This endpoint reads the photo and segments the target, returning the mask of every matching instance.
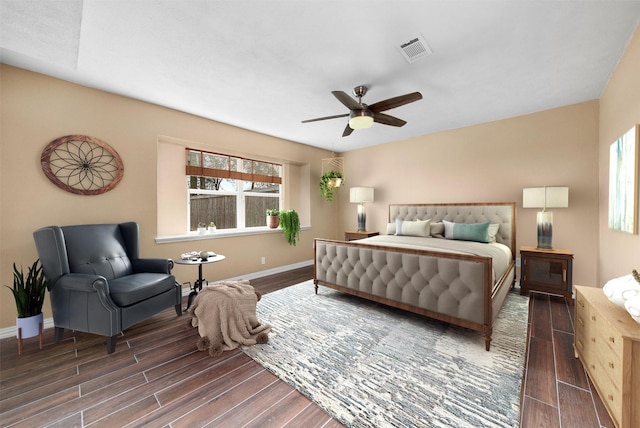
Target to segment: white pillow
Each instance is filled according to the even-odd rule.
[[[407,236],[430,237],[430,227],[431,219],[426,220],[408,221],[404,221],[396,218],[395,227],[395,235],[400,236]]]
[[[396,231],[396,226],[395,222],[391,222],[393,223],[388,223],[386,231],[387,236],[388,235],[395,235]]]
[[[488,230],[488,242],[491,243],[495,243],[496,241],[496,236],[498,231],[500,227],[500,224],[490,224]]]

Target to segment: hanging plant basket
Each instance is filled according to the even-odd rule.
[[[344,178],[341,172],[332,170],[324,173],[319,183],[320,192],[322,197],[326,200],[331,203],[335,192],[344,182]]]

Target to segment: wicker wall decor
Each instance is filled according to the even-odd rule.
[[[121,181],[124,171],[123,163],[117,152],[108,144],[97,138],[81,135],[68,135],[56,139],[49,143],[44,149],[41,156],[41,168],[49,180],[61,189],[71,193],[83,195],[98,195],[113,189]]]

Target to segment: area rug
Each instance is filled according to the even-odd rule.
[[[273,326],[268,344],[243,347],[243,352],[308,397],[348,427],[513,427],[518,426],[520,389],[523,372],[527,324],[528,297],[510,292],[495,324],[490,352],[486,352],[482,333],[449,325],[322,287],[316,296],[312,280],[262,296],[257,309],[258,319]]]

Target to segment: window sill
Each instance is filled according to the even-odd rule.
[[[263,227],[259,227],[244,229],[236,229],[216,230],[215,232],[211,233],[200,234],[196,232],[192,232],[184,235],[160,236],[155,238],[155,243],[160,244],[191,241],[207,240],[211,239],[226,238],[237,236],[243,236],[258,235],[276,233],[283,233],[281,228],[272,229],[265,226]],[[310,230],[312,226],[302,226],[300,230]]]

